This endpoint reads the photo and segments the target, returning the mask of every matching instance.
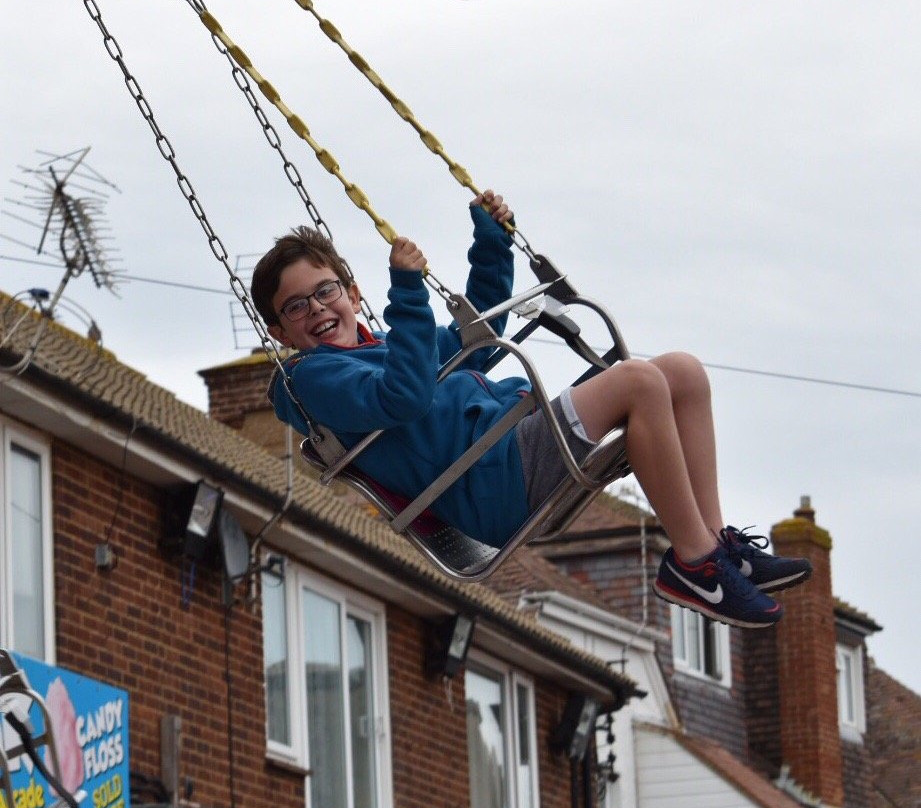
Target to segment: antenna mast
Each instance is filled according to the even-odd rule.
[[[62,155],[37,151],[45,159],[35,168],[20,167],[26,179],[12,182],[25,190],[19,199],[4,198],[4,216],[39,232],[37,243],[0,233],[0,238],[50,259],[49,263],[7,256],[0,257],[22,263],[35,263],[65,270],[54,293],[38,287],[31,288],[14,296],[13,300],[30,299],[32,307],[40,312],[42,319],[25,354],[13,366],[0,369],[7,373],[21,373],[29,365],[36,351],[47,319],[53,319],[68,281],[88,272],[97,288],[105,287],[115,295],[119,278],[104,242],[110,239],[102,233],[108,229],[104,220],[104,207],[108,197],[103,189],[120,190],[88,165],[86,159],[90,146]],[[11,324],[1,322],[0,347],[6,345],[25,318],[21,317]],[[98,327],[92,322],[88,336],[98,342]]]

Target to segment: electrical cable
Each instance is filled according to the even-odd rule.
[[[748,368],[701,361],[702,366],[712,369],[757,375],[791,381],[819,384],[850,389],[910,397],[921,398],[921,391],[915,391],[849,382],[792,374]],[[564,347],[561,343],[548,339],[533,336],[530,341],[560,347]],[[651,359],[654,355],[631,352],[632,357]],[[596,350],[601,350],[594,346],[589,346]]]
[[[709,362],[701,362],[706,367],[712,369],[805,383],[818,384],[840,388],[917,398],[921,398],[921,391],[916,391],[806,376],[802,375],[763,370]],[[228,290],[134,276],[119,274],[119,279],[148,283],[209,293],[228,295],[233,293]],[[553,340],[537,337],[530,337],[531,342],[558,346],[562,344]],[[650,359],[653,355],[631,352],[635,358]],[[594,350],[599,351],[598,346],[590,346]],[[10,257],[0,255],[0,259],[7,259]]]

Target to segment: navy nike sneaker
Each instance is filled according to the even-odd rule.
[[[728,525],[719,534],[719,542],[726,550],[730,558],[744,576],[763,592],[772,592],[791,587],[807,580],[812,575],[812,565],[807,559],[775,556],[763,551],[769,544],[768,537],[745,534],[749,528],[738,529]]]
[[[701,613],[715,621],[746,628],[758,628],[772,626],[782,617],[783,607],[761,591],[747,578],[743,576],[722,543],[702,563],[692,566],[684,564],[675,554],[672,548],[668,548],[663,557],[653,588],[657,595],[665,600]]]

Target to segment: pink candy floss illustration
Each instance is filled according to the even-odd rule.
[[[69,791],[73,792],[81,786],[84,780],[84,774],[82,752],[77,739],[76,722],[76,712],[66,688],[59,676],[50,684],[44,701],[49,712],[61,768],[61,784]],[[45,763],[53,773],[53,764],[47,749],[45,755]]]

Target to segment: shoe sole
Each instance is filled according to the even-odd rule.
[[[697,601],[683,599],[675,593],[659,587],[657,580],[653,585],[653,590],[658,597],[666,601],[692,610],[702,614],[712,620],[741,628],[767,628],[775,625],[783,615],[783,608],[779,610],[773,622],[754,622],[726,616],[714,611]]]
[[[762,593],[770,593],[793,587],[808,580],[811,576],[812,570],[810,569],[796,575],[762,584],[756,586]]]

